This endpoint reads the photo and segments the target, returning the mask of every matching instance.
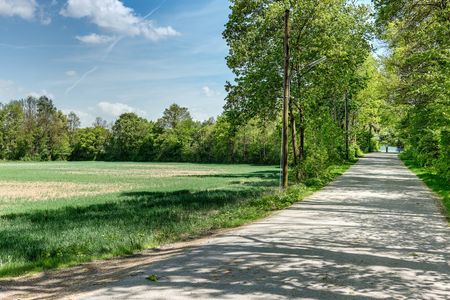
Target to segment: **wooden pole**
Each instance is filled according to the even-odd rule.
[[[289,86],[289,66],[290,62],[289,51],[289,10],[286,9],[284,19],[284,79],[284,83],[283,90],[284,88],[283,103],[283,119],[282,142],[282,175],[281,188],[286,189],[288,185],[288,114],[290,93]]]

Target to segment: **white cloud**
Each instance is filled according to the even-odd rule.
[[[66,75],[70,77],[73,77],[77,75],[77,72],[74,70],[69,70],[65,72]]]
[[[30,92],[26,95],[31,97],[40,98],[38,97],[45,96],[49,98],[49,99],[53,99],[55,98],[53,94],[49,92],[44,89],[38,92]]]
[[[118,117],[119,116],[124,113],[128,113],[133,112],[142,115],[143,115],[147,114],[143,111],[122,103],[121,103],[99,102],[97,105],[101,112],[110,116]]]
[[[221,95],[219,94],[221,93],[214,90],[207,86],[203,86],[205,87],[202,87],[202,90],[204,94],[208,97],[212,97],[217,95]]]
[[[25,19],[30,20],[34,18],[37,7],[35,0],[0,0],[0,16],[5,16],[10,17],[17,16]]]
[[[165,37],[174,36],[180,34],[170,26],[164,27],[157,27],[153,21],[137,16],[132,8],[126,7],[120,0],[68,0],[67,4],[60,12],[63,16],[75,18],[86,18],[101,28],[114,33],[127,36],[142,36],[155,41]]]
[[[103,35],[101,35],[94,33],[91,34],[83,36],[75,36],[77,37],[75,38],[84,43],[91,44],[102,44],[109,43],[115,40],[115,37],[111,36]]]

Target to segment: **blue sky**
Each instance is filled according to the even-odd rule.
[[[221,113],[225,95],[223,86],[226,80],[231,80],[233,76],[226,66],[227,47],[221,36],[229,12],[228,1],[222,0],[145,0],[0,0],[0,103],[32,95],[37,96],[45,94],[52,98],[57,107],[67,112],[74,111],[79,115],[84,126],[89,126],[97,115],[112,122],[120,113],[132,111],[153,120],[161,116],[164,108],[175,102],[188,108],[195,119],[203,120]]]

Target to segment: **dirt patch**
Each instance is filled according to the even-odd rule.
[[[160,169],[134,169],[130,170],[118,169],[111,170],[107,169],[99,169],[77,170],[62,170],[63,173],[68,174],[93,175],[102,175],[126,177],[141,177],[154,178],[169,177],[192,176],[202,176],[218,174],[221,172],[217,170],[195,170],[173,169],[168,168]]]
[[[7,181],[5,182],[0,182],[0,199],[5,200],[10,200],[23,199],[35,201],[51,199],[55,199],[82,196],[89,196],[110,193],[119,192],[129,188],[129,186],[120,184],[100,184],[82,183],[60,182],[43,182],[39,181],[33,182],[19,182]]]

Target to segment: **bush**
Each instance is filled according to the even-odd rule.
[[[445,130],[441,132],[440,144],[440,148],[439,159],[435,162],[436,169],[441,176],[450,181],[450,131],[446,130]]]
[[[415,159],[420,166],[432,166],[439,157],[439,145],[440,143],[438,133],[431,131],[424,131],[422,136],[421,136],[417,146],[417,150],[413,154]]]
[[[320,148],[312,147],[308,149],[307,154],[305,158],[294,170],[297,176],[300,181],[304,182],[308,179],[321,177],[326,172],[328,165],[328,155],[326,150]]]

